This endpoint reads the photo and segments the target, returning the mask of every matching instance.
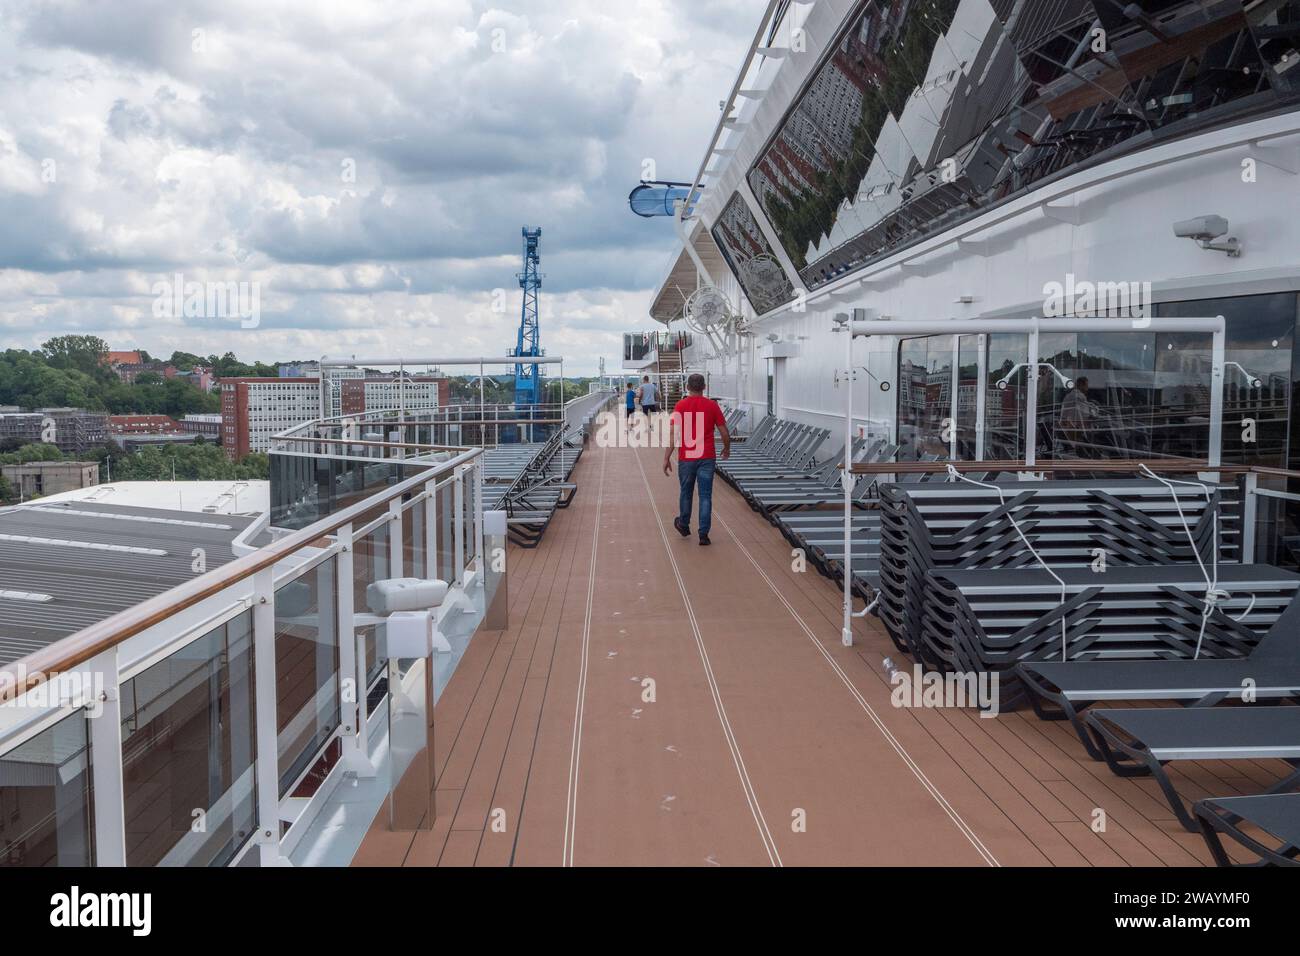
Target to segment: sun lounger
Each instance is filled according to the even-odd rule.
[[[1050,720],[1068,719],[1093,758],[1104,759],[1084,727],[1082,713],[1092,704],[1104,701],[1129,700],[1141,701],[1174,700],[1204,707],[1231,698],[1240,698],[1247,689],[1258,699],[1300,698],[1300,600],[1293,600],[1246,658],[1231,659],[1116,661],[1028,662],[1017,665],[1018,674],[1030,693],[1030,704],[1040,718]]]
[[[1221,708],[1180,708],[1093,710],[1085,720],[1108,766],[1119,776],[1153,775],[1181,824],[1194,833],[1199,827],[1165,771],[1166,763],[1183,760],[1199,761],[1279,759],[1287,762],[1293,769],[1268,790],[1269,794],[1288,791],[1300,785],[1300,706],[1256,704]]]
[[[1300,793],[1287,793],[1205,799],[1197,802],[1193,809],[1203,837],[1217,865],[1223,867],[1264,866],[1300,867]],[[1223,847],[1222,836],[1227,836],[1259,857],[1257,862],[1237,864],[1232,861]],[[1271,846],[1261,842],[1260,837],[1246,831],[1242,824],[1247,824],[1278,842]]]

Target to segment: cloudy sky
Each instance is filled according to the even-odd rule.
[[[593,372],[599,355],[616,360],[622,331],[645,328],[648,298],[674,244],[667,220],[641,220],[627,211],[626,196],[650,158],[660,178],[691,178],[764,4],[759,0],[288,0],[0,0],[0,348],[34,348],[53,334],[93,332],[119,348],[142,347],[157,355],[234,351],[244,361],[345,354],[504,354],[518,326],[521,225],[542,226],[543,346],[576,372]],[[255,328],[235,315],[170,315],[157,294],[178,272],[186,283],[257,282],[260,318]]]

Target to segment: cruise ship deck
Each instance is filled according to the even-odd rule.
[[[435,710],[436,818],[432,829],[393,833],[382,810],[353,861],[362,866],[749,865],[1210,866],[1205,841],[1180,826],[1152,778],[1119,778],[1086,755],[1066,723],[1041,722],[1027,708],[984,719],[974,709],[894,707],[883,658],[900,659],[875,617],[856,621],[853,647],[840,643],[841,594],[829,580],[811,571],[796,573],[789,545],[723,482],[715,484],[712,547],[673,532],[677,482],[662,476],[660,450],[591,447],[574,472],[582,491],[535,551],[513,552],[509,629],[477,632]],[[1261,792],[1282,774],[1282,762],[1218,761],[1212,765],[1181,761],[1170,773],[1186,798]],[[642,699],[652,679],[654,702]]]

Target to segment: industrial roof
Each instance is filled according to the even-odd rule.
[[[165,510],[80,501],[56,502],[42,501],[0,510],[0,665],[8,664],[59,639],[195,577],[195,549],[201,547],[207,571],[233,559],[231,543],[255,518]]]

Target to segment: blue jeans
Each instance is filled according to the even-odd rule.
[[[692,493],[698,484],[699,494],[699,533],[707,535],[711,526],[712,489],[716,463],[714,458],[689,461],[678,461],[678,472],[680,488],[679,507],[679,519],[684,526],[689,526],[692,512]]]

